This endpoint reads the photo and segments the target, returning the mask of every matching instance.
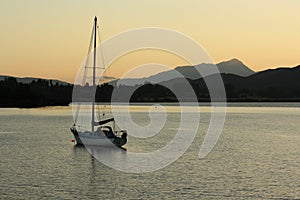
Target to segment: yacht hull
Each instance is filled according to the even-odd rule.
[[[87,132],[89,131],[82,132],[72,129],[71,128],[71,132],[72,132],[75,139],[77,145],[99,146],[111,147],[116,146],[120,147],[126,144],[127,140],[126,138],[117,137],[109,138],[102,132]]]

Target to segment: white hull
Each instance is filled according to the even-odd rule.
[[[109,136],[102,131],[91,132],[89,131],[81,132],[83,131],[77,131],[76,128],[71,128],[71,131],[73,134],[77,144],[79,145],[94,146],[112,147],[116,146],[120,147],[124,145],[127,141],[126,136],[127,138],[127,134],[124,132],[122,136],[123,137],[118,137],[114,134],[111,132],[112,135],[109,135]]]
[[[80,140],[78,140],[78,136],[76,137],[75,138],[77,143],[80,144],[96,146],[114,146],[114,142],[113,144],[114,138],[109,139],[102,133],[84,132],[78,132],[78,133]]]

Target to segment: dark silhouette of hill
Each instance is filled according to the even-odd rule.
[[[227,97],[231,100],[240,101],[238,100],[260,101],[264,100],[285,101],[291,101],[300,100],[300,65],[293,68],[283,68],[271,69],[260,72],[247,77],[243,77],[231,74],[222,74],[222,78],[226,89]],[[195,80],[193,84],[196,84],[204,81],[201,79],[197,79],[199,80]]]
[[[213,64],[204,63],[194,66],[181,66],[177,67],[174,69],[166,71],[147,77],[142,78],[128,79],[116,80],[112,82],[114,86],[116,82],[119,81],[118,84],[126,85],[130,85],[130,86],[143,84],[148,82],[149,83],[158,83],[162,81],[166,81],[177,78],[184,77],[193,80],[201,78],[201,74],[198,73],[200,72],[207,71],[213,67],[216,66]],[[237,59],[231,59],[231,60],[218,63],[216,65],[218,69],[220,73],[231,74],[242,76],[244,77],[249,76],[255,73],[254,71],[250,69],[240,61]]]
[[[250,69],[240,61],[237,59],[231,59],[233,60],[226,61],[216,64],[217,67],[220,73],[228,74],[232,74],[245,77],[254,74],[255,72]],[[198,71],[200,71],[207,68],[213,67],[213,64],[208,64],[205,63],[194,66],[186,66],[178,67],[174,68],[179,72],[185,77],[189,79],[197,79],[201,77],[201,76]]]
[[[300,102],[300,65],[293,68],[281,68],[265,70],[248,76],[244,76],[228,73],[221,74],[224,84],[228,101],[246,101],[250,102],[257,101],[296,101]],[[177,102],[178,100],[169,88],[175,88],[182,92],[182,100],[187,102],[191,100],[190,94],[186,92],[184,84],[189,83],[197,96],[198,101],[210,101],[209,91],[203,78],[194,79],[190,78],[183,78],[179,76],[168,80],[158,80],[154,83],[141,83],[132,85],[128,84],[119,84],[115,86],[107,83],[97,87],[95,98],[99,102],[110,102],[113,91],[123,95],[118,96],[113,100],[121,102],[128,100],[123,97],[127,94],[134,92],[130,99],[131,102]],[[57,81],[39,79],[33,80],[29,83],[18,82],[16,78],[12,77],[7,77],[0,81],[0,107],[36,107],[45,106],[68,105],[72,100],[73,84],[61,84]],[[76,86],[76,88],[84,93],[92,88],[86,85],[84,86]],[[213,81],[216,75],[215,74],[205,77],[205,80]],[[92,96],[87,99],[75,99],[75,101],[91,101]],[[236,59],[230,62],[238,62]]]
[[[22,78],[20,77],[16,77],[5,75],[0,75],[0,81],[3,80],[5,80],[7,78],[15,78],[17,82],[22,83],[31,83],[33,81],[38,81],[39,79],[41,80],[50,81],[54,84],[59,83],[57,84],[64,85],[68,85],[69,83],[63,81],[52,79],[44,79],[32,77],[26,77]]]
[[[226,73],[221,74],[224,84],[228,101],[300,101],[300,66],[292,68],[280,68],[259,72],[246,77],[239,76],[234,74]],[[184,83],[187,81],[193,88],[199,101],[210,101],[209,91],[203,78],[194,79],[186,79],[177,77],[170,80],[153,83],[149,83],[132,86],[126,85],[120,85],[117,87],[123,87],[124,90],[129,89],[128,92],[132,91],[132,88],[138,88],[138,89],[131,98],[132,101],[172,101],[177,101],[175,96],[168,88],[176,88],[183,91],[186,90]],[[217,75],[211,75],[205,78],[206,81],[214,81]],[[185,101],[191,100],[191,97],[183,93]],[[156,93],[152,91],[157,91]]]
[[[267,70],[245,77],[240,76],[233,74],[221,74],[224,84],[228,101],[300,101],[300,66],[292,68],[282,68]],[[186,88],[184,85],[187,81],[193,88],[199,101],[210,101],[210,96],[205,82],[203,78],[195,79],[186,79],[177,77],[170,80],[158,82],[154,84],[153,83],[149,83],[131,86],[129,85],[118,85],[116,89],[122,90],[123,94],[129,93],[137,89],[133,94],[130,101],[137,102],[145,102],[160,101],[177,102],[175,95],[170,91],[175,88],[182,92],[184,101],[190,101],[193,99],[185,92]],[[212,75],[205,77],[205,81],[214,81],[217,75]],[[120,94],[118,101],[125,101]]]
[[[217,64],[217,66],[220,72],[221,73],[238,75],[239,76],[246,77],[255,74],[255,72],[245,65],[239,60],[235,58],[228,61],[225,61]]]
[[[29,83],[18,82],[16,78],[12,77],[6,77],[5,79],[0,81],[0,107],[35,107],[48,106],[67,105],[71,102],[72,90],[73,85],[69,84],[59,84],[59,82],[55,82],[54,84],[52,80],[46,80],[40,79],[34,80]]]

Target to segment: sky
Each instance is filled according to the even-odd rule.
[[[215,63],[236,58],[255,71],[284,66],[292,67],[300,64],[300,0],[294,0],[200,0],[75,0],[0,0],[0,74],[22,77],[36,77],[56,79],[73,82],[77,72],[87,54],[94,16],[98,16],[102,41],[120,33],[132,29],[146,27],[157,27],[175,30],[193,39],[205,49]],[[154,62],[174,67],[186,64],[185,60],[163,52],[146,50],[139,52],[134,52],[122,57],[115,62],[112,74],[117,76],[127,71],[131,66]]]

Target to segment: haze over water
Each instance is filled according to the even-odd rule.
[[[205,106],[200,107],[201,115],[200,128],[194,141],[186,153],[171,165],[161,170],[153,172],[138,174],[125,173],[114,170],[104,165],[94,158],[83,148],[74,147],[70,141],[72,137],[69,128],[73,123],[71,107],[53,107],[33,109],[0,109],[0,146],[1,152],[0,199],[10,198],[15,199],[73,199],[79,197],[83,199],[161,199],[165,198],[180,199],[300,199],[300,156],[300,132],[300,103],[258,103],[246,104],[230,104],[227,110],[227,115],[223,132],[217,144],[211,153],[203,160],[198,159],[198,154],[201,143],[208,127],[210,116],[209,107]],[[141,139],[129,137],[126,147],[130,152],[146,152],[155,150],[165,145],[173,138],[178,126],[180,115],[176,106],[167,105],[168,119],[162,131],[157,135],[148,139]],[[140,125],[144,125],[149,122],[147,105],[132,106],[131,113],[133,120]]]

